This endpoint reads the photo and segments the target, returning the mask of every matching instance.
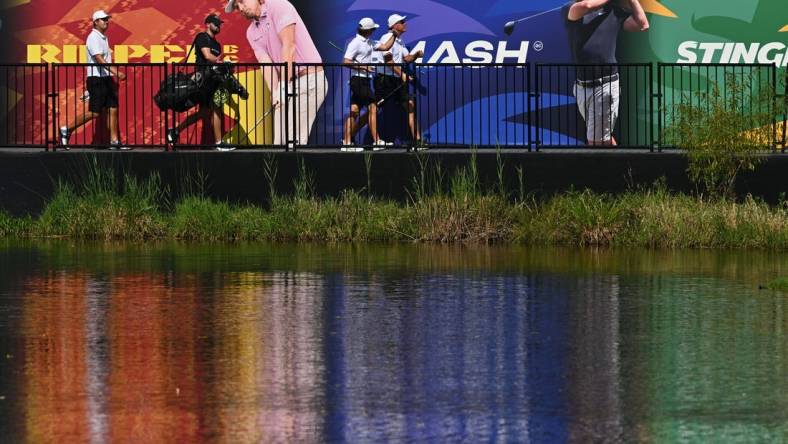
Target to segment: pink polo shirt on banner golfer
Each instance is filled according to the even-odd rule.
[[[292,4],[286,0],[264,0],[259,21],[252,21],[247,30],[247,38],[259,62],[263,62],[267,58],[276,63],[285,62],[282,53],[283,46],[278,34],[289,25],[295,24],[295,45],[296,49],[295,58],[295,63],[322,63],[322,59],[303,21]]]

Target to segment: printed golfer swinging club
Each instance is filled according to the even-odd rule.
[[[532,19],[545,14],[559,10],[565,7],[565,5],[561,5],[561,6],[545,11],[526,17],[516,20],[507,22],[504,26],[504,32],[507,36],[511,35],[517,23]]]

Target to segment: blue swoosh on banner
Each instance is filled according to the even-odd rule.
[[[395,12],[408,16],[408,21],[411,27],[407,35],[409,41],[417,41],[423,38],[443,34],[449,34],[461,32],[494,36],[497,35],[481,23],[469,16],[455,9],[433,1],[425,0],[357,0],[348,8],[348,12],[364,10],[375,11],[386,11]]]

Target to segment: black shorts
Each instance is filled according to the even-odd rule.
[[[214,108],[216,107],[214,100],[214,95],[220,85],[216,85],[204,87],[202,91],[198,95],[196,100],[198,105],[203,106]]]
[[[400,87],[403,83],[399,77],[387,75],[377,75],[374,81],[375,95],[378,102],[383,99],[387,100],[383,104],[384,106],[389,103],[393,103],[406,104],[408,101],[408,86],[406,85]]]
[[[371,83],[369,78],[357,76],[352,76],[350,79],[350,88],[351,94],[350,99],[350,103],[361,107],[370,105],[376,102],[376,99],[371,87]]]
[[[105,109],[118,107],[118,96],[117,85],[110,76],[101,77],[91,76],[87,77],[86,84],[89,95],[89,110],[94,113],[99,113]]]

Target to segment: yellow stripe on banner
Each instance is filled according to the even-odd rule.
[[[19,93],[17,91],[5,88],[0,88],[0,103],[4,103],[7,104],[7,107],[0,107],[0,119],[4,120],[11,110],[13,110],[22,99],[22,95]]]
[[[788,25],[787,25],[781,29],[780,30],[779,32],[788,32]]]
[[[671,18],[677,18],[677,15],[656,0],[639,0],[645,12]]]
[[[32,1],[30,0],[6,0],[5,2],[1,3],[0,4],[0,9],[6,9],[15,7],[30,3]]]
[[[269,115],[262,121],[255,126],[256,121],[270,108],[271,96],[260,70],[250,70],[246,72],[240,72],[235,74],[241,84],[245,87],[249,94],[249,98],[245,101],[234,95],[230,96],[228,103],[224,106],[224,114],[237,122],[233,129],[222,137],[228,144],[237,145],[261,145],[273,143],[273,114]]]
[[[776,124],[776,132],[778,141],[782,141],[782,134],[784,134],[784,132],[788,130],[788,128],[786,128],[787,124],[785,121],[781,121]],[[788,148],[788,140],[786,140],[784,144],[780,145],[778,142],[778,145],[782,148]]]
[[[773,142],[772,137],[776,133],[778,141],[780,140],[785,122],[779,121],[775,123],[774,133],[771,125],[755,128],[751,130],[740,133],[747,141],[762,145],[769,145]]]

